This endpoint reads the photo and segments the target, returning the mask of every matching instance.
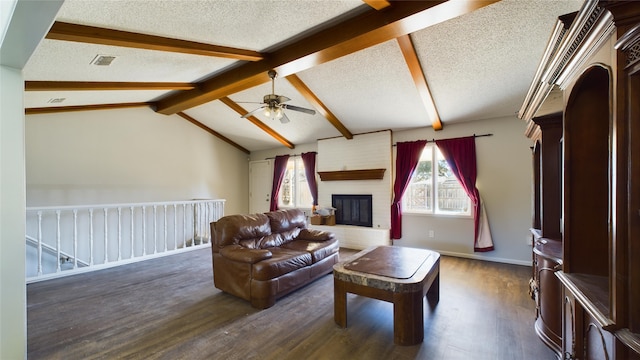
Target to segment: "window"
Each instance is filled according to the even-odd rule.
[[[423,213],[436,214],[465,215],[470,216],[470,200],[466,193],[451,171],[449,166],[437,147],[427,145],[423,151],[419,163],[414,172],[410,183],[403,196],[402,208],[404,213]],[[437,170],[435,175],[433,169],[435,164],[437,164]]]
[[[313,200],[306,178],[303,160],[301,157],[291,157],[287,163],[287,168],[282,183],[278,201],[278,206],[281,208],[311,208],[313,204]]]

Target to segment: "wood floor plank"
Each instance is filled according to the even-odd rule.
[[[27,285],[28,359],[357,359],[554,359],[553,353],[536,337],[533,327],[535,304],[528,296],[527,287],[531,268],[448,257],[441,258],[440,303],[432,311],[425,300],[425,342],[414,346],[397,346],[393,344],[393,304],[349,294],[347,298],[348,328],[340,328],[333,320],[333,277],[328,275],[278,300],[272,308],[257,311],[246,301],[221,292],[213,286],[210,249],[202,249],[115,268]]]

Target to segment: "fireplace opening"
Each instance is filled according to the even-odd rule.
[[[332,206],[335,210],[336,224],[350,225],[368,227],[372,227],[372,195],[352,195],[332,194]]]

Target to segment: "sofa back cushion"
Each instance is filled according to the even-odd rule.
[[[270,221],[271,230],[273,235],[277,234],[280,235],[274,238],[274,243],[276,247],[293,240],[297,237],[301,230],[307,228],[306,218],[301,209],[291,209],[289,210],[283,210],[268,212],[266,214]]]
[[[272,233],[281,233],[298,228],[302,229],[306,227],[306,218],[302,210],[298,209],[291,209],[287,210],[281,210],[269,212],[264,214],[269,218]]]
[[[212,229],[213,241],[212,246],[214,252],[218,252],[221,247],[237,244],[249,248],[259,248],[263,238],[271,234],[271,230],[269,218],[264,214],[253,214],[247,215],[240,214],[224,216],[214,223],[212,223]]]

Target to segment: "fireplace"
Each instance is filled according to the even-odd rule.
[[[336,224],[350,225],[368,227],[372,227],[372,195],[346,195],[332,194],[332,206],[335,210]]]

